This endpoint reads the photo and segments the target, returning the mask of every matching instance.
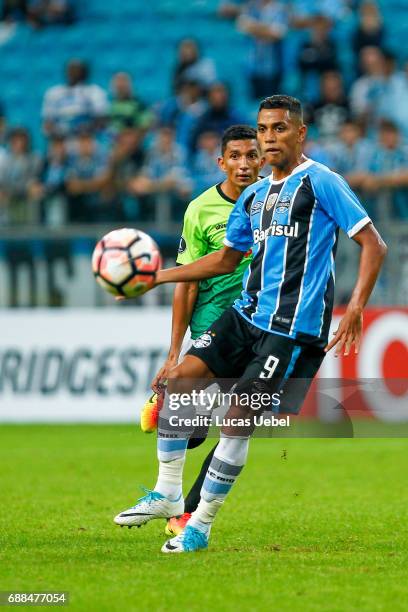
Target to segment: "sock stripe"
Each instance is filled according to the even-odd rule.
[[[202,520],[203,523],[212,522],[220,506],[231,489],[241,471],[246,461],[249,438],[236,438],[222,437],[216,449],[208,469],[201,491],[201,500],[197,512],[197,516],[193,515],[198,521]]]
[[[229,484],[224,484],[210,479],[207,476],[203,484],[202,495],[206,500],[206,494],[210,494],[218,496],[225,496],[229,492],[231,488],[233,483]]]
[[[158,450],[165,452],[170,452],[178,450],[184,450],[187,445],[187,439],[180,439],[182,438],[174,439],[165,439],[158,436]]]
[[[241,471],[243,466],[233,466],[214,457],[210,465],[205,479],[203,485],[201,494],[204,499],[210,501],[215,497],[223,497],[227,495],[235,481]],[[214,464],[216,464],[220,471],[214,469]],[[229,468],[234,468],[233,473],[226,473],[233,471]]]
[[[207,477],[211,479],[212,481],[216,481],[228,484],[228,483],[232,484],[235,482],[236,476],[227,475],[227,474],[219,472],[213,469],[210,465],[207,473]]]
[[[157,454],[159,461],[164,462],[169,462],[184,457],[186,451],[188,440],[184,438],[171,439],[163,438],[159,435],[157,439]]]
[[[236,476],[239,474],[242,469],[242,466],[233,465],[222,460],[214,456],[211,462],[211,468],[218,472],[225,474]]]

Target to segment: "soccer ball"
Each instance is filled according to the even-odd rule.
[[[150,236],[140,230],[125,228],[112,231],[104,236],[97,244],[94,250],[92,258],[92,269],[97,282],[104,289],[115,296],[136,297],[141,295],[151,289],[154,284],[155,274],[162,264],[161,256],[158,246]]]

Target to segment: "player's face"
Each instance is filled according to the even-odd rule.
[[[228,180],[236,186],[240,188],[244,188],[255,182],[258,178],[258,174],[260,169],[264,163],[264,159],[261,155],[257,142],[254,138],[253,140],[233,140],[228,142],[224,154],[219,160],[219,166],[227,175]]]
[[[292,165],[299,155],[306,133],[306,127],[292,117],[286,109],[262,109],[258,115],[257,129],[258,141],[267,164],[283,169],[287,166]]]

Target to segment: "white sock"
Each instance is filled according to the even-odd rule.
[[[234,438],[222,436],[216,449],[201,490],[201,498],[197,508],[188,523],[190,525],[209,535],[212,523],[218,511],[221,507],[228,492],[238,475],[246,461],[248,452],[249,438]],[[222,491],[217,493],[217,489],[218,481],[223,478],[219,486],[223,487]],[[226,484],[228,482],[228,490],[225,490]]]
[[[183,468],[185,460],[185,456],[167,462],[159,461],[159,470],[158,479],[156,484],[154,490],[160,493],[169,499],[173,501],[179,498],[182,493],[182,480]]]
[[[218,511],[221,507],[224,500],[216,499],[209,502],[201,498],[197,509],[193,512],[191,517],[188,522],[188,525],[197,529],[209,536],[212,524]]]
[[[216,449],[214,456],[232,465],[242,466],[245,465],[247,459],[249,444],[249,438],[243,437],[242,438],[236,437],[230,437],[221,435],[220,440]]]

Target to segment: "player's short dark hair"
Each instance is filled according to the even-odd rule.
[[[257,133],[255,129],[248,125],[233,125],[224,131],[221,142],[221,151],[222,155],[224,154],[228,143],[234,140],[257,140]]]
[[[300,122],[303,122],[303,111],[301,102],[296,98],[291,96],[285,95],[273,95],[262,100],[259,107],[259,112],[264,109],[285,109],[289,111],[290,115],[294,115],[298,118]]]

